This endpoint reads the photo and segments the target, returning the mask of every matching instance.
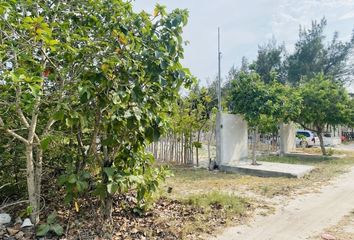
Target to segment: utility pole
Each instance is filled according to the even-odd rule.
[[[218,76],[217,91],[218,105],[218,109],[216,121],[216,164],[220,166],[222,158],[222,145],[221,132],[222,128],[221,115],[222,110],[221,101],[221,60],[220,41],[220,28],[218,28]]]
[[[222,111],[221,100],[221,59],[220,42],[220,28],[218,28],[218,87],[217,91],[218,97],[218,111],[220,112]]]

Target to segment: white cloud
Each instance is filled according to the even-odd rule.
[[[342,20],[345,20],[354,18],[354,11],[350,12],[349,12],[345,14],[338,19]]]
[[[277,38],[285,41],[287,45],[292,45],[296,40],[299,28],[300,25],[306,28],[310,27],[312,21],[315,20],[319,21],[322,17],[326,17],[328,24],[326,31],[327,34],[331,34],[338,29],[340,33],[348,34],[347,29],[353,28],[354,24],[349,23],[348,19],[354,18],[354,0],[284,0],[279,2],[279,4],[272,16],[271,27],[271,31]]]
[[[145,9],[149,12],[153,12],[153,6],[158,2],[168,6],[168,10],[176,8],[188,8],[190,15],[189,22],[183,34],[185,40],[187,40],[191,43],[185,48],[185,58],[183,62],[186,67],[190,67],[192,73],[203,80],[207,77],[213,77],[217,70],[217,27],[221,27],[221,48],[223,54],[222,65],[222,70],[225,74],[233,64],[239,67],[242,56],[246,56],[251,62],[256,57],[258,46],[265,43],[274,36],[279,43],[284,43],[290,53],[294,47],[294,44],[298,37],[299,25],[309,27],[312,20],[320,20],[324,15],[328,21],[327,34],[331,34],[337,29],[340,34],[340,39],[347,40],[354,25],[352,18],[354,13],[354,0],[253,0],[249,1],[221,0],[215,1],[193,0],[152,0],[148,1],[144,0],[134,0],[135,9],[140,10]]]

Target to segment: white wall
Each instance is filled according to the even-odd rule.
[[[323,137],[325,147],[326,146],[336,146],[341,144],[341,138],[339,137]]]
[[[331,137],[324,137],[324,145],[327,146],[335,146],[341,144],[341,136],[342,130],[341,126],[335,126],[337,127],[330,126],[329,131],[331,135]]]
[[[216,138],[220,140],[220,152],[218,155],[219,159],[218,160],[219,164],[224,165],[236,165],[242,160],[247,160],[248,156],[248,129],[247,122],[239,115],[230,114],[222,113],[220,119],[217,124],[220,129],[220,138]]]
[[[283,123],[280,126],[280,151],[282,154],[294,152],[296,148],[296,129],[294,124],[292,123],[287,124]]]

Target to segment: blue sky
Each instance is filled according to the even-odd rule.
[[[287,50],[291,52],[298,36],[299,25],[309,26],[312,20],[319,20],[325,16],[328,22],[326,32],[329,37],[337,30],[341,39],[348,40],[354,27],[354,0],[251,0],[247,1],[241,0],[221,0],[213,1],[191,0],[135,0],[134,5],[136,10],[143,10],[152,13],[156,3],[164,5],[170,10],[177,8],[185,8],[189,10],[189,22],[183,34],[184,40],[188,40],[190,44],[185,47],[185,58],[182,63],[191,70],[193,74],[205,84],[208,78],[215,78],[217,70],[217,27],[221,27],[222,72],[225,76],[232,65],[239,66],[242,56],[246,56],[251,61],[255,59],[257,53],[258,45],[265,43],[274,36],[279,43],[285,43]]]

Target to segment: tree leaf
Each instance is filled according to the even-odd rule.
[[[31,90],[33,96],[36,97],[39,95],[40,89],[41,89],[39,85],[35,84],[30,84],[29,87]]]
[[[52,212],[47,218],[47,223],[50,224],[54,224],[56,221],[57,216],[56,212]]]
[[[67,182],[68,180],[68,182],[73,184],[74,183],[77,181],[77,178],[75,174],[71,174],[68,178]]]
[[[46,235],[50,230],[50,226],[47,224],[43,224],[39,225],[39,226],[36,232],[36,234],[37,236],[42,237]]]
[[[55,232],[56,235],[59,236],[63,235],[63,227],[57,223],[57,224],[52,225],[50,228],[51,231]]]
[[[103,169],[105,170],[104,171],[109,178],[113,177],[115,173],[115,170],[112,168],[107,167]]]
[[[64,111],[62,110],[60,110],[56,112],[53,114],[53,119],[59,121],[60,120],[61,122],[64,118]]]
[[[80,192],[82,192],[88,188],[88,183],[84,181],[77,181],[76,184],[77,190]]]
[[[113,182],[108,184],[107,185],[107,190],[109,194],[113,194],[117,192],[115,191],[117,191],[119,186],[118,185],[117,183]]]
[[[40,145],[43,151],[47,150],[50,143],[52,139],[52,137],[50,136],[49,136],[45,137],[45,138],[41,140]]]

